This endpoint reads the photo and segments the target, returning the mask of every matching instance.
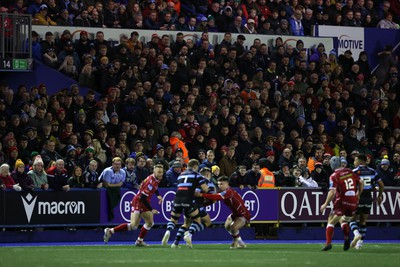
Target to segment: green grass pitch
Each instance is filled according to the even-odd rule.
[[[85,267],[122,266],[141,267],[148,266],[157,267],[172,266],[176,267],[181,266],[197,267],[234,266],[252,267],[259,266],[277,266],[281,267],[288,266],[316,266],[320,267],[337,266],[360,266],[367,267],[400,266],[400,244],[365,244],[361,251],[352,249],[344,252],[341,244],[334,244],[333,249],[327,252],[320,251],[322,244],[248,244],[247,248],[243,249],[229,250],[229,244],[194,244],[193,249],[189,249],[183,245],[178,249],[173,249],[157,245],[141,248],[130,245],[76,246],[49,246],[27,247],[0,247],[0,267],[16,267],[20,266],[29,267],[44,266],[59,267],[76,266]]]

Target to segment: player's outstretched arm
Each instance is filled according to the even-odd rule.
[[[221,201],[219,200],[224,200],[225,198],[220,194],[207,194],[201,193],[200,196],[201,197],[212,200]]]

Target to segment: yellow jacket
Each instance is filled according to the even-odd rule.
[[[50,17],[44,16],[39,12],[34,16],[34,19],[32,20],[32,24],[37,25],[46,25],[55,26],[58,24],[52,20],[51,19]]]

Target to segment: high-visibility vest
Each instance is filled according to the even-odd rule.
[[[318,161],[313,157],[309,157],[307,164],[307,167],[310,173],[315,169],[315,163]]]
[[[171,143],[173,154],[179,148],[181,148],[183,152],[183,156],[182,156],[185,163],[188,163],[189,160],[188,151],[183,141],[180,140],[176,137],[171,137],[170,140],[170,145]]]
[[[266,168],[262,168],[260,171],[261,175],[258,182],[258,187],[275,187],[275,177],[273,173]]]

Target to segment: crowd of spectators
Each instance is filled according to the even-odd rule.
[[[149,43],[142,43],[137,31],[121,35],[118,46],[111,47],[102,31],[97,31],[93,40],[89,39],[89,33],[81,30],[79,41],[73,42],[70,30],[65,30],[57,41],[51,31],[47,32],[42,40],[36,32],[31,33],[35,58],[79,81],[69,88],[62,88],[55,94],[48,94],[46,82],[33,86],[21,85],[13,91],[5,80],[0,83],[0,163],[7,163],[16,173],[22,161],[32,180],[25,188],[50,188],[45,179],[58,174],[65,183],[52,186],[56,190],[69,190],[69,186],[98,188],[102,186],[98,178],[102,170],[112,165],[112,159],[118,157],[122,159],[127,178],[122,187],[134,188],[151,173],[155,163],[162,163],[167,174],[161,186],[176,187],[176,178],[190,158],[198,158],[204,167],[212,169],[214,182],[219,175],[229,176],[232,186],[255,188],[259,185],[260,168],[267,168],[274,176],[275,186],[319,186],[325,189],[330,172],[329,159],[333,155],[342,157],[343,166],[353,167],[353,157],[359,153],[367,154],[368,165],[378,170],[387,186],[398,186],[400,181],[400,100],[397,62],[389,45],[380,54],[380,65],[372,75],[366,52],[361,52],[358,59],[354,59],[350,50],[339,56],[335,51],[326,51],[323,43],[316,44],[316,49],[306,49],[300,39],[294,47],[283,43],[279,36],[271,47],[257,38],[250,47],[244,47],[247,34],[239,34],[234,41],[230,32],[226,32],[221,43],[211,44],[207,31],[202,31],[199,40],[184,37],[183,33],[175,31],[175,41],[168,35],[153,34]],[[202,6],[194,5],[193,8],[206,14],[229,3],[235,11],[246,9],[237,1],[220,2]],[[80,86],[92,88],[85,96],[81,94]],[[2,166],[1,178],[8,173],[7,166]],[[43,1],[35,0],[39,9]],[[13,188],[12,183],[7,182],[8,188]],[[204,1],[191,1],[198,5]],[[278,5],[280,0],[268,4]],[[102,96],[95,100],[96,92]]]
[[[17,14],[30,14],[33,18],[33,24],[40,25],[48,25],[94,27],[120,28],[181,31],[199,31],[220,32],[272,34],[307,36],[311,34],[313,24],[361,27],[373,27],[397,29],[400,21],[400,3],[395,0],[382,1],[364,0],[272,0],[139,0],[105,0],[101,1],[87,0],[57,0],[6,0],[2,2],[1,12],[7,12]]]

